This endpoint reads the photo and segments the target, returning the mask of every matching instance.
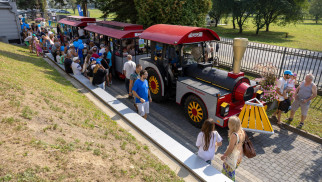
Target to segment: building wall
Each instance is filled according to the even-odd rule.
[[[16,5],[15,2],[0,2],[0,37],[2,36],[6,36],[6,37],[9,41],[10,42],[14,42],[18,40],[20,40],[20,25],[17,13]]]

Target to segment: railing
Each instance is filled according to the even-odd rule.
[[[290,70],[295,73],[297,73],[297,83],[304,81],[306,74],[312,73],[314,77],[313,82],[316,84],[319,91],[322,91],[322,53],[308,50],[303,50],[292,48],[271,45],[252,42],[249,42],[241,64],[241,70],[251,73],[256,74],[261,74],[265,72],[269,72],[275,74],[276,77],[281,77],[284,70]],[[217,42],[219,45],[219,50],[216,54],[219,59],[219,64],[230,67],[232,67],[233,61],[233,39],[221,38],[221,40]]]

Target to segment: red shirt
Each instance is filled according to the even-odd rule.
[[[99,55],[97,53],[93,53],[91,57],[93,57],[97,59],[98,57],[99,59]]]

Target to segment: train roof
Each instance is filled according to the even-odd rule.
[[[96,23],[99,24],[102,26],[106,26],[106,27],[118,29],[127,31],[128,30],[143,30],[143,26],[142,25],[126,23],[122,22],[112,21],[100,21]]]
[[[219,36],[213,30],[205,28],[195,27],[176,25],[161,24],[157,24],[150,27],[143,31],[143,32],[140,36],[140,38],[167,44],[175,45],[188,43],[201,42],[213,40],[220,40]]]
[[[98,25],[87,25],[89,26],[85,27],[85,30],[96,33],[103,35],[104,35],[118,39],[133,38],[135,38],[139,36],[143,31],[143,29],[141,30],[127,30],[127,31],[111,28]]]
[[[84,27],[88,25],[88,23],[94,23],[96,22],[96,18],[85,17],[81,16],[69,16],[67,17],[62,19],[57,23],[60,23],[76,27]]]

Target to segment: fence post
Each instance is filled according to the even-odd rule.
[[[285,58],[287,47],[285,47],[284,50],[282,60],[280,67],[278,79],[279,77],[280,79],[282,70],[284,64]]]

